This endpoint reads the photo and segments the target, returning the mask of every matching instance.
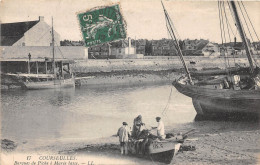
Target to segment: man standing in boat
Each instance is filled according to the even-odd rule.
[[[142,116],[140,115],[138,116],[134,119],[133,125],[132,136],[132,137],[136,139],[137,139],[137,138],[139,135],[141,131],[141,126],[145,124],[142,122]]]
[[[121,155],[123,155],[125,153],[126,156],[128,153],[128,138],[130,135],[130,130],[129,132],[127,125],[129,125],[125,122],[123,122],[123,126],[118,129],[117,136],[119,136],[119,140],[120,144]]]
[[[158,122],[158,126],[156,127],[152,127],[152,129],[157,129],[157,135],[160,140],[165,139],[166,136],[165,135],[164,123],[162,122],[161,117],[156,117],[156,121]]]

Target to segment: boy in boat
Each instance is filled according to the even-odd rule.
[[[158,122],[158,126],[156,127],[152,127],[152,129],[156,129],[157,127],[157,135],[160,140],[165,139],[166,136],[165,135],[164,123],[162,122],[161,117],[156,117],[156,121]]]
[[[142,121],[142,116],[141,115],[137,116],[134,120],[133,124],[132,137],[135,139],[137,139],[141,131],[141,126],[145,125],[144,124]]]
[[[123,122],[123,126],[118,129],[117,136],[119,136],[119,140],[120,144],[121,155],[123,155],[125,153],[126,156],[128,153],[128,138],[130,135],[130,130],[129,132],[127,125],[129,125],[125,122]]]

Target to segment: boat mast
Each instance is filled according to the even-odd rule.
[[[187,74],[190,84],[194,84],[192,83],[192,79],[189,71],[184,60],[182,52],[177,39],[171,24],[171,21],[169,16],[164,6],[162,1],[161,1],[164,11],[166,19],[167,23],[168,21],[169,29],[167,26],[167,29],[169,32],[172,39],[173,41],[174,39],[176,43],[175,46],[177,50],[181,61],[185,70],[185,71]]]
[[[56,76],[55,69],[55,63],[54,50],[55,52],[54,47],[54,38],[53,25],[53,16],[52,18],[52,48],[53,62],[53,70],[54,76]]]
[[[254,71],[254,66],[252,58],[252,56],[251,52],[249,48],[249,44],[244,31],[237,11],[236,5],[234,1],[230,1],[232,9],[234,14],[237,27],[238,30],[240,34],[240,36],[245,46],[245,48],[247,56],[250,66],[250,73],[252,74]]]

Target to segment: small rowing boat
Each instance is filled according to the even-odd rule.
[[[187,137],[188,136],[184,135],[172,136],[162,140],[151,134],[150,134],[144,138],[138,139],[130,139],[128,146],[129,153],[130,153],[139,157],[143,157],[148,158],[154,161],[156,161],[163,162],[168,164],[172,161],[173,157],[173,156],[177,154],[181,146],[184,142]]]

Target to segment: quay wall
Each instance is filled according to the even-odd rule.
[[[89,60],[83,61],[77,60],[72,66],[74,72],[86,73],[93,72],[110,72],[114,71],[137,70],[147,70],[156,71],[165,70],[178,69],[182,68],[182,64],[178,57],[170,57],[172,58],[150,59],[120,59],[98,60]],[[185,57],[186,65],[187,63],[188,68],[200,70],[210,68],[224,68],[227,66],[231,67],[236,65],[247,66],[247,59],[245,58],[228,59],[218,58],[194,57]]]
[[[127,85],[140,85],[149,84],[166,83],[170,84],[176,79],[184,72],[182,65],[178,57],[170,57],[172,58],[150,59],[128,59],[98,60],[76,61],[72,66],[73,71],[78,78],[77,85],[98,86],[104,86]],[[216,58],[212,59],[203,57],[184,57],[187,65],[190,70],[197,70],[213,68],[225,68],[227,64],[229,67],[235,66],[234,59],[230,59],[225,62],[224,59]],[[235,60],[236,64],[243,66],[247,66],[247,58],[239,58]]]

